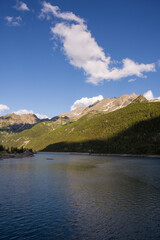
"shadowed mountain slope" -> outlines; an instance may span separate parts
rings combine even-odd
[[[160,121],[160,117],[155,117],[157,118],[141,121],[135,124],[131,127],[124,131],[119,132],[118,134],[105,140],[92,140],[76,142],[60,142],[52,144],[46,147],[43,151],[52,152],[72,152],[95,153],[118,154],[155,154],[160,155]],[[159,132],[157,132],[157,128],[158,130]]]

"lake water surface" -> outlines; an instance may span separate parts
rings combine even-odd
[[[156,240],[160,240],[160,159],[146,158],[113,157],[99,156],[79,155],[61,154],[36,154],[33,158],[13,159],[7,159],[0,162],[0,239],[13,240],[11,239],[28,240],[54,239],[93,240],[109,240],[113,239],[132,240],[147,240],[151,239]]]

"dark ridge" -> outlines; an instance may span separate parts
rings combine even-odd
[[[54,122],[58,120],[60,117],[58,116],[56,116],[50,119],[50,120]]]
[[[57,116],[54,117],[49,120],[54,122],[61,118],[62,119],[66,119],[66,120],[70,118],[66,116],[61,117]]]

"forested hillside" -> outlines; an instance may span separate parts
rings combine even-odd
[[[119,153],[142,154],[160,154],[160,103],[158,102],[153,103],[147,102],[139,102],[135,101],[124,108],[108,113],[99,113],[95,114],[89,113],[73,123],[66,122],[66,125],[55,125],[57,122],[46,122],[40,123],[28,130],[22,131],[21,133],[11,134],[4,134],[1,138],[1,142],[5,147],[11,146],[31,148],[37,151],[59,151],[80,152],[103,153]]]

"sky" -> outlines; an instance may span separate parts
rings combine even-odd
[[[47,117],[51,118],[63,112],[69,112],[80,106],[86,106],[107,97],[118,97],[124,94],[142,94],[149,99],[160,97],[160,0],[111,0],[52,0],[48,1],[32,0],[26,0],[22,1],[14,0],[0,0],[0,115],[4,115],[12,112],[19,114],[31,112],[36,114],[41,118]]]

